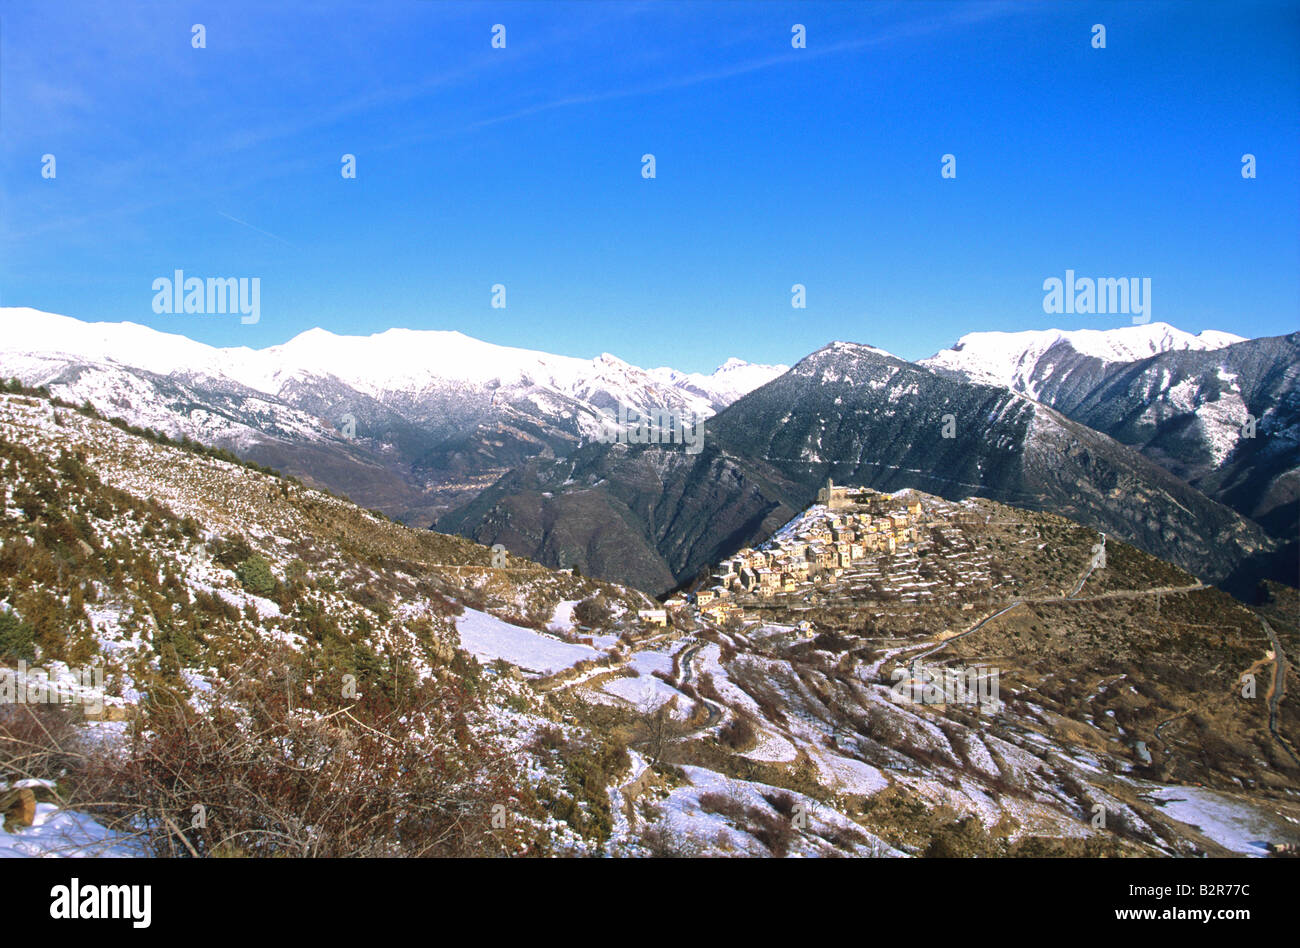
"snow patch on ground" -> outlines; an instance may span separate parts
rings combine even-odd
[[[567,600],[559,603],[556,607],[553,616],[547,626],[553,630],[565,632],[572,632],[575,625],[573,617],[573,612],[578,602],[577,600]]]
[[[138,840],[114,834],[88,815],[61,809],[51,803],[38,803],[33,825],[7,832],[0,828],[0,858],[46,857],[101,858],[144,857],[150,855]]]
[[[1168,815],[1181,822],[1198,828],[1203,835],[1233,852],[1250,856],[1266,856],[1268,841],[1295,841],[1295,831],[1284,827],[1280,820],[1242,802],[1208,789],[1184,786],[1165,786],[1145,794]]]
[[[604,683],[603,691],[622,698],[643,711],[654,711],[674,698],[678,698],[678,716],[686,713],[693,703],[684,694],[658,678],[648,675],[617,678]]]
[[[527,670],[544,674],[553,674],[584,660],[601,658],[603,654],[589,646],[567,643],[533,630],[513,625],[481,611],[467,608],[456,622],[462,646],[481,661],[503,660]]]

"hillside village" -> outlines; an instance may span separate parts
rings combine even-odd
[[[664,603],[668,610],[680,610],[693,603],[701,616],[721,624],[745,621],[745,607],[808,601],[815,590],[827,591],[856,580],[879,581],[888,574],[909,574],[916,561],[915,552],[931,531],[969,514],[941,500],[928,510],[912,490],[893,495],[864,488],[837,486],[829,478],[818,494],[818,503],[785,526],[759,548],[744,548],[722,563],[711,577],[712,583],[687,598],[678,595]],[[903,597],[916,598],[921,582],[899,590]],[[893,569],[886,566],[886,557],[900,556]]]

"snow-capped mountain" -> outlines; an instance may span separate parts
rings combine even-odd
[[[945,376],[998,385],[1026,395],[1132,447],[1203,492],[1256,520],[1278,537],[1294,541],[1300,503],[1300,334],[1245,340],[1229,333],[1206,331],[1195,336],[1161,323],[1105,331],[976,333],[965,336],[955,346],[919,363]]]
[[[708,400],[715,410],[720,410],[744,395],[788,371],[789,366],[755,364],[736,358],[731,358],[718,367],[710,376],[697,373],[684,374],[666,366],[650,370],[650,375],[661,382],[682,391]]]
[[[1203,351],[1220,349],[1245,340],[1231,333],[1209,330],[1194,335],[1162,322],[1104,330],[1032,330],[1016,332],[977,332],[963,335],[955,345],[918,362],[934,370],[956,372],[973,381],[1004,386],[1036,398],[1044,381],[1078,367],[1080,359],[1094,359],[1106,364],[1135,362],[1164,352],[1180,350]]]
[[[148,427],[237,450],[248,457],[312,479],[400,517],[419,519],[435,514],[442,493],[473,491],[529,456],[562,454],[595,436],[619,405],[643,414],[705,418],[786,369],[730,360],[709,377],[661,369],[648,372],[609,354],[583,359],[491,344],[457,332],[394,329],[361,338],[312,329],[280,345],[263,349],[217,348],[133,323],[92,323],[26,308],[0,308],[0,375],[47,387],[56,395]]]
[[[687,374],[667,367],[646,371],[607,353],[590,360],[486,343],[455,331],[392,329],[365,337],[340,335],[318,328],[303,332],[286,343],[264,349],[217,348],[133,323],[90,323],[28,308],[0,309],[0,325],[4,325],[3,357],[21,355],[83,363],[113,363],[162,375],[230,381],[267,395],[280,396],[294,381],[333,378],[365,396],[378,399],[417,395],[452,383],[462,388],[503,389],[543,389],[600,406],[611,401],[648,409],[692,411],[708,415],[787,370],[786,366],[755,365],[731,358],[711,375]]]

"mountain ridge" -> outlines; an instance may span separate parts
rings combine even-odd
[[[980,496],[1023,507],[1067,511],[1073,519],[1110,532],[1214,582],[1246,583],[1236,573],[1251,556],[1267,556],[1275,545],[1257,525],[1203,495],[1135,451],[1023,395],[1001,388],[953,379],[863,345],[833,342],[798,362],[788,373],[744,396],[709,421],[703,452],[691,458],[665,445],[588,446],[561,461],[538,461],[510,474],[438,524],[482,542],[497,542],[547,563],[562,552],[603,576],[598,563],[581,561],[597,545],[619,550],[620,563],[657,559],[657,569],[623,577],[633,585],[652,590],[668,574],[680,585],[727,552],[725,546],[756,543],[809,502],[826,479],[888,491],[911,487],[951,499]],[[560,525],[580,541],[566,548]]]
[[[492,345],[457,332],[393,329],[367,337],[346,337],[315,328],[268,349],[217,348],[132,323],[92,323],[29,309],[0,309],[0,374],[47,387],[70,402],[89,401],[102,411],[140,425],[226,447],[407,521],[427,526],[450,505],[477,491],[528,456],[563,454],[596,435],[621,404],[642,413],[671,413],[695,419],[709,416],[743,392],[786,368],[728,361],[712,376],[675,372],[666,380],[607,353],[590,360]]]
[[[1018,374],[1026,368],[1032,370],[1051,350],[1063,345],[1083,355],[1109,362],[1132,362],[1172,350],[1213,350],[1244,341],[1244,337],[1216,330],[1206,330],[1194,335],[1162,322],[1105,330],[1066,330],[980,331],[964,334],[954,345],[917,362],[930,368],[961,372],[969,378],[1014,388],[1034,396],[1032,386]]]
[[[728,384],[710,392],[706,378],[662,367],[645,371],[607,354],[588,361],[492,346],[462,334],[394,329],[362,339],[375,344],[369,356],[356,355],[357,339],[315,329],[269,350],[218,350],[166,335],[160,352],[139,343],[160,338],[142,326],[123,329],[21,310],[37,321],[12,334],[0,354],[0,374],[12,374],[131,421],[222,446],[411,522],[437,525],[553,563],[572,565],[655,592],[678,585],[733,544],[749,542],[807,503],[824,477],[888,489],[909,486],[950,497],[977,495],[1042,509],[1054,505],[1078,519],[1116,532],[1212,581],[1230,581],[1240,561],[1269,554],[1272,544],[1260,531],[1185,485],[1158,457],[1142,457],[1102,430],[1006,386],[990,385],[943,366],[913,363],[868,344],[834,340],[783,370],[728,359],[714,374]],[[692,460],[633,445],[591,445],[592,436],[619,403],[638,411],[679,411],[708,418],[705,452]],[[1277,357],[1269,341],[1228,342],[1228,333],[1192,335],[1158,324],[1081,336],[1121,354],[1164,347],[1154,359],[1197,359],[1256,345],[1264,362]],[[410,340],[433,340],[505,356],[500,364],[441,352],[442,361],[461,361],[456,379],[441,379]],[[1087,366],[1114,375],[1142,362],[1108,362],[1067,347]],[[1163,527],[1136,508],[1131,497],[1143,497],[1173,522]],[[1270,494],[1284,515],[1290,501],[1285,482]],[[171,373],[124,366],[107,357],[121,355]],[[47,351],[79,347],[104,361]],[[498,506],[511,489],[519,493],[513,502]],[[220,359],[244,362],[229,372]],[[768,375],[767,382],[727,400]],[[1044,330],[1060,347],[1062,333]]]
[[[949,349],[922,363],[946,376],[999,385],[1026,395],[1137,450],[1198,489],[1260,523],[1279,539],[1294,540],[1300,520],[1300,333],[1227,342],[1229,334],[1219,334],[1199,345],[1172,345],[1145,358],[1113,363],[1074,348],[1069,339],[1058,339],[1045,348],[1028,348],[1006,355],[1000,368],[981,363],[979,355]],[[1185,343],[1200,339],[1183,333]]]

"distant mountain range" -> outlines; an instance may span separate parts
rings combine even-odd
[[[706,417],[787,369],[730,359],[710,375],[684,373],[670,368],[641,369],[609,354],[587,360],[489,344],[455,332],[394,329],[367,337],[339,336],[317,328],[268,349],[216,348],[132,323],[91,323],[30,309],[0,308],[0,375],[12,376],[139,425],[225,447],[406,521],[428,525],[453,502],[465,499],[526,459],[564,454],[597,433],[605,417],[622,405],[637,411]]]
[[[964,335],[951,347],[918,363],[940,372],[948,370],[973,381],[1002,386],[1038,398],[1039,388],[1046,381],[1070,374],[1082,362],[1093,361],[1106,365],[1133,363],[1169,351],[1212,351],[1244,341],[1243,337],[1224,332],[1207,331],[1194,335],[1160,322],[1107,330],[1035,330],[1016,332],[977,332]]]
[[[915,365],[869,345],[834,342],[789,368],[730,360],[708,375],[639,368],[608,354],[586,360],[488,344],[454,332],[392,330],[367,337],[338,336],[317,328],[270,349],[219,349],[129,323],[89,323],[33,310],[0,309],[0,372],[137,424],[219,445],[409,522],[505,545],[515,553],[658,593],[683,584],[739,546],[760,540],[808,504],[825,478],[889,490],[911,487],[954,499],[975,495],[1060,514],[1106,531],[1243,595],[1264,575],[1295,584],[1295,536],[1300,477],[1300,399],[1296,383],[1300,334],[1249,341],[1217,331],[1192,335],[1160,323],[1105,331],[977,333]],[[703,452],[691,455],[680,445],[597,443],[594,437],[620,404],[638,413],[707,417]]]

